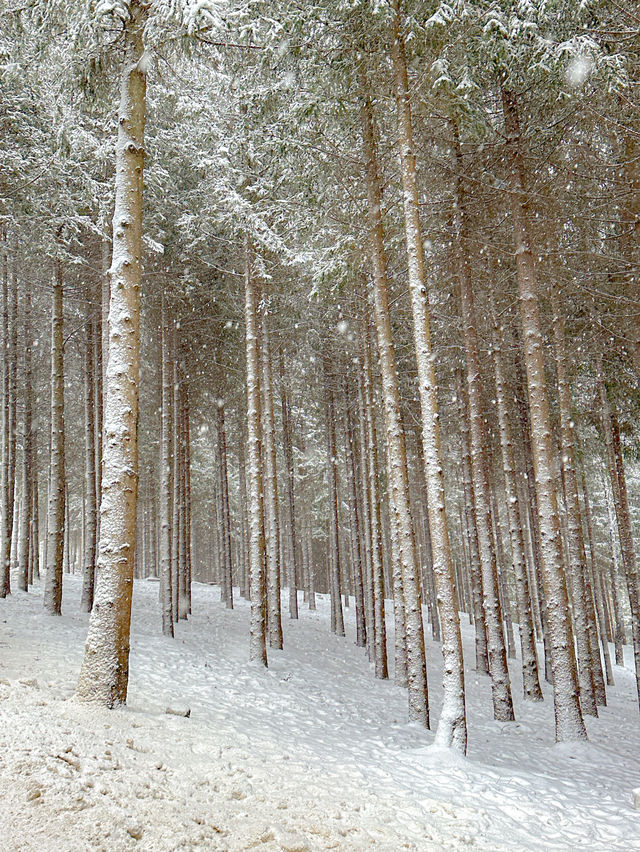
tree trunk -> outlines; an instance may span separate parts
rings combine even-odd
[[[609,464],[609,470],[621,550],[630,608],[637,694],[640,703],[640,594],[634,542],[630,517],[624,467],[620,442],[619,428],[616,414],[613,408],[605,382],[601,354],[597,364],[601,406],[601,414]]]
[[[3,371],[3,413],[2,518],[0,566],[0,597],[3,598],[11,592],[11,551],[14,528],[15,475],[16,471],[16,422],[17,406],[16,381],[17,339],[16,318],[17,281],[9,281],[6,235],[4,239],[2,266],[4,368]]]
[[[85,436],[85,479],[84,483],[85,497],[84,545],[83,552],[83,579],[81,601],[81,611],[90,612],[93,604],[95,581],[96,525],[97,521],[96,473],[95,466],[96,459],[95,446],[95,389],[94,338],[95,328],[93,318],[94,307],[90,299],[90,292],[88,287],[85,296],[86,300],[85,327],[86,338],[85,361],[83,365]]]
[[[160,490],[160,580],[162,627],[163,636],[174,637],[172,595],[172,525],[172,429],[171,418],[173,391],[173,370],[169,355],[169,326],[164,291],[162,295],[161,364],[162,399],[161,410],[161,467]]]
[[[53,285],[52,317],[51,376],[51,434],[48,517],[48,539],[44,607],[52,615],[61,615],[63,569],[65,534],[65,500],[66,496],[65,477],[64,393],[63,291],[62,262],[58,257],[55,264],[55,279]]]
[[[33,515],[33,468],[36,463],[33,436],[33,382],[31,349],[32,345],[31,322],[31,293],[30,286],[27,281],[24,285],[26,290],[24,298],[23,378],[23,394],[24,400],[22,469],[21,473],[22,487],[22,503],[23,507],[20,538],[18,552],[18,575],[19,587],[26,592],[29,584],[33,581],[30,561]]]
[[[339,536],[338,497],[338,479],[337,446],[335,428],[335,410],[333,390],[331,384],[331,367],[326,349],[323,359],[323,369],[326,421],[327,459],[327,472],[329,492],[329,551],[331,555],[329,581],[331,601],[332,629],[339,636],[345,636],[343,611],[341,597],[341,560]]]
[[[409,718],[429,728],[429,714],[425,648],[419,585],[419,578],[414,531],[411,522],[409,499],[409,486],[405,440],[402,427],[397,373],[390,318],[387,265],[382,218],[382,185],[378,165],[372,107],[366,78],[362,70],[360,84],[363,149],[365,155],[370,248],[373,270],[373,303],[383,394],[390,497],[390,514],[396,518],[398,534],[397,545],[402,567],[402,584],[406,602],[405,615],[407,634],[407,658],[409,701]],[[455,643],[446,647],[456,652]],[[442,507],[434,503],[437,515]],[[449,674],[449,667],[445,662],[445,672]]]
[[[247,401],[247,459],[249,478],[249,560],[251,609],[250,624],[250,642],[249,653],[250,661],[267,667],[266,622],[265,548],[262,461],[262,434],[260,364],[257,310],[259,291],[252,274],[249,241],[247,237],[245,245],[245,326]]]
[[[116,150],[116,185],[113,227],[113,255],[110,273],[109,346],[107,371],[101,521],[96,592],[90,620],[84,659],[76,693],[83,700],[95,700],[110,707],[126,702],[129,670],[130,627],[135,542],[138,475],[137,433],[139,378],[141,252],[146,75],[138,64],[143,54],[143,32],[149,6],[133,1],[129,6],[131,16],[125,30],[126,65],[122,76],[118,139]]]
[[[224,401],[220,397],[217,407],[218,468],[219,472],[219,496],[221,512],[221,535],[222,549],[221,570],[223,574],[223,586],[225,590],[225,604],[227,609],[233,609],[233,593],[230,514],[229,502],[227,457]]]
[[[280,540],[280,518],[275,441],[275,427],[273,399],[271,352],[267,312],[262,315],[261,329],[262,333],[262,386],[263,402],[262,415],[263,419],[264,479],[264,506],[266,537],[266,571],[268,615],[267,620],[270,647],[282,649],[283,641],[281,613]]]
[[[516,479],[515,459],[509,412],[507,408],[502,354],[499,347],[500,330],[496,327],[494,337],[493,356],[502,460],[512,556],[514,570],[521,650],[524,699],[534,701],[542,700],[543,696],[539,680],[534,628],[531,607],[531,596],[527,572],[523,533],[523,528]]]
[[[520,133],[516,101],[513,94],[503,89],[502,95],[511,181],[511,205],[523,338],[523,345],[531,421],[531,436],[541,536],[541,550],[554,682],[554,703],[557,741],[586,739],[586,731],[580,708],[576,664],[563,562],[549,409],[544,368],[543,341],[539,314],[537,277],[530,245],[525,210],[524,185],[524,169],[520,147]]]
[[[287,580],[289,588],[289,610],[290,618],[298,619],[297,579],[298,575],[298,544],[297,539],[294,484],[295,485],[291,419],[288,394],[285,383],[284,364],[284,357],[281,350],[280,357],[280,382],[283,435],[283,450],[285,467],[288,513],[289,559],[287,565]]]

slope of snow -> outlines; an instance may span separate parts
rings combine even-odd
[[[64,616],[45,616],[40,593],[15,594],[0,603],[0,842],[3,850],[217,850],[425,850],[474,848],[492,850],[640,850],[640,813],[632,808],[632,789],[640,786],[640,723],[631,668],[614,670],[617,683],[598,719],[587,721],[591,741],[574,746],[553,744],[553,708],[548,688],[544,704],[523,704],[519,697],[521,677],[511,661],[517,723],[493,723],[489,680],[467,668],[470,755],[466,760],[432,747],[433,733],[406,723],[406,693],[388,682],[376,681],[361,649],[354,647],[354,609],[346,611],[347,639],[330,634],[328,600],[319,595],[317,614],[301,605],[298,623],[284,618],[285,650],[271,653],[267,672],[247,663],[249,608],[243,600],[232,613],[220,605],[218,588],[194,583],[194,616],[178,625],[176,640],[161,637],[157,582],[135,582],[129,705],[125,710],[109,711],[70,702],[82,656],[88,616],[79,613],[80,577],[65,575]],[[432,719],[439,714],[441,665],[439,647],[429,641],[428,652]],[[473,664],[472,633],[465,627],[466,660]],[[166,708],[190,707],[190,719],[165,713]]]

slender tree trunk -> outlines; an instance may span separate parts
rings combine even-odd
[[[471,466],[475,503],[475,514],[481,570],[489,668],[492,684],[494,719],[510,722],[514,717],[501,608],[495,541],[493,537],[488,457],[487,453],[488,439],[485,426],[484,397],[479,351],[476,308],[470,269],[467,259],[469,242],[467,232],[465,191],[462,177],[463,171],[462,157],[456,128],[456,205],[458,240],[458,264],[465,351],[471,454]]]
[[[164,291],[162,295],[161,364],[162,398],[161,415],[161,472],[160,495],[160,571],[162,628],[163,636],[174,637],[172,595],[172,524],[172,427],[171,423],[173,371],[169,356],[169,327]]]
[[[94,307],[91,302],[89,288],[87,288],[85,321],[86,337],[85,362],[83,366],[84,376],[85,458],[85,478],[84,482],[85,500],[84,546],[83,551],[83,579],[81,601],[81,611],[90,612],[93,604],[95,581],[95,559],[97,511],[96,478],[95,463],[96,459],[95,446],[95,395],[94,334],[95,330],[93,318]]]
[[[579,501],[576,469],[574,427],[571,410],[571,393],[568,376],[564,324],[555,290],[551,288],[554,346],[560,416],[560,431],[563,477],[565,488],[567,530],[567,543],[569,554],[569,570],[573,595],[574,627],[577,643],[577,653],[581,708],[583,713],[592,716],[597,715],[597,704],[606,704],[604,681],[597,644],[597,635],[591,585],[589,579]]]
[[[31,292],[30,285],[27,281],[24,285],[26,290],[24,298],[23,355],[23,393],[24,405],[22,439],[23,443],[21,476],[22,484],[22,503],[23,507],[20,538],[18,552],[18,577],[19,587],[27,592],[29,583],[33,582],[30,560],[33,514],[33,473],[32,469],[36,462],[34,453],[33,430],[33,381],[31,348],[32,344],[31,323]]]
[[[335,410],[333,390],[331,384],[331,365],[329,361],[329,356],[325,353],[323,360],[326,421],[327,455],[327,471],[329,491],[329,551],[331,555],[330,574],[330,590],[332,614],[332,630],[339,636],[345,636],[343,611],[341,597],[341,558],[339,536],[338,494],[338,471],[337,446],[335,428]]]
[[[226,595],[225,604],[227,609],[233,609],[232,555],[231,550],[231,530],[229,500],[226,437],[224,403],[220,398],[217,408],[218,465],[219,469],[219,496],[221,512],[222,569],[224,576],[224,586]]]
[[[609,470],[625,577],[630,608],[637,694],[640,702],[640,591],[634,543],[629,510],[626,482],[617,417],[612,405],[605,382],[601,354],[598,360],[598,375],[601,405],[601,415],[609,465]]]
[[[44,606],[51,615],[61,615],[63,565],[64,555],[66,506],[65,467],[64,404],[64,352],[63,329],[63,286],[62,261],[58,258],[55,263],[55,277],[53,285],[52,317],[51,376],[51,439],[49,484],[47,570],[44,595]]]
[[[294,478],[294,465],[290,408],[288,395],[285,383],[284,366],[284,358],[281,351],[280,358],[280,380],[283,433],[283,452],[284,456],[289,523],[288,529],[290,558],[287,564],[287,580],[289,587],[289,614],[292,619],[298,619],[297,579],[299,570],[298,565],[298,548],[296,524]]]
[[[262,345],[261,354],[262,358],[263,430],[264,470],[264,504],[266,536],[266,569],[269,647],[281,649],[283,645],[281,610],[280,515],[276,458],[271,353],[267,312],[262,315]]]
[[[175,625],[178,621],[180,614],[180,502],[179,494],[180,488],[179,420],[179,396],[180,378],[177,358],[176,327],[174,321],[171,331],[172,344],[171,421],[172,494],[171,501],[172,512],[171,529],[171,575],[172,597],[172,618]]]
[[[365,647],[367,643],[364,598],[364,567],[362,559],[362,523],[357,485],[358,477],[356,451],[356,446],[351,408],[351,395],[349,391],[349,383],[345,379],[345,439],[347,478],[349,490],[351,516],[354,590],[356,613],[356,646]]]
[[[382,379],[390,497],[390,514],[395,517],[398,533],[397,547],[402,566],[402,584],[405,597],[405,617],[407,633],[407,659],[409,698],[409,718],[429,728],[429,714],[425,648],[419,585],[419,578],[414,531],[411,523],[409,499],[409,486],[405,440],[402,427],[397,373],[390,318],[387,266],[382,218],[382,187],[378,164],[372,106],[365,73],[362,68],[360,81],[361,97],[361,121],[366,172],[370,248],[373,268],[373,302],[380,368]],[[444,519],[444,506],[439,505],[434,494],[434,512]],[[445,681],[450,682],[451,667],[445,662]],[[457,653],[455,640],[445,648]],[[458,723],[456,710],[456,719],[448,719],[452,726]],[[449,706],[445,715],[453,710]]]
[[[7,250],[5,236],[2,263],[4,365],[3,374],[3,428],[2,505],[2,552],[0,556],[0,597],[5,598],[11,591],[11,551],[14,532],[14,511],[16,462],[17,366],[17,327],[17,282],[9,279]]]
[[[257,664],[267,667],[267,632],[266,609],[264,510],[263,501],[261,392],[260,385],[260,363],[257,308],[259,299],[259,289],[252,275],[249,241],[247,237],[245,247],[245,326],[247,389],[247,460],[249,476],[249,558],[251,613],[249,658]]]
[[[533,701],[541,701],[543,697],[539,679],[534,628],[531,607],[531,596],[527,572],[520,505],[517,488],[514,448],[510,422],[511,418],[507,406],[502,355],[499,347],[500,329],[495,329],[493,355],[502,460],[512,556],[514,569],[522,665],[524,698]]]
[[[113,255],[110,273],[109,352],[107,371],[101,521],[96,593],[90,619],[84,659],[76,694],[82,700],[95,700],[110,707],[126,702],[129,668],[130,628],[136,524],[138,476],[137,430],[138,412],[140,329],[140,296],[146,75],[138,66],[143,54],[143,34],[148,8],[146,4],[132,2],[124,39],[126,58],[121,87],[118,140],[116,151],[116,185],[113,227]]]
[[[469,548],[475,630],[475,649],[476,671],[489,674],[486,628],[483,601],[483,592],[477,529],[475,518],[476,513],[474,488],[471,472],[471,449],[469,431],[469,419],[467,411],[467,397],[463,384],[463,374],[461,369],[456,371],[458,408],[461,444],[461,457],[466,528]]]
[[[541,550],[554,682],[554,700],[557,741],[586,739],[586,731],[580,708],[577,672],[562,553],[550,418],[544,369],[544,360],[538,302],[538,286],[525,212],[524,171],[520,149],[520,133],[516,101],[514,95],[503,88],[502,95],[511,181],[511,209],[523,331],[523,344],[531,421],[531,435],[542,545]]]

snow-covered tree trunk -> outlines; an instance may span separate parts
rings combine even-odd
[[[574,427],[572,412],[571,392],[568,375],[564,322],[555,290],[551,287],[551,298],[553,321],[554,350],[560,419],[560,438],[566,509],[568,562],[572,597],[578,668],[581,708],[584,715],[597,716],[597,704],[606,705],[606,693],[597,642],[597,633],[591,585],[589,581],[576,471]]]
[[[61,615],[63,567],[65,534],[65,513],[66,497],[65,474],[64,373],[63,307],[63,279],[62,262],[60,258],[56,258],[52,294],[51,345],[51,432],[47,531],[48,535],[44,607],[52,615]]]
[[[130,627],[136,531],[138,476],[138,426],[141,271],[146,70],[143,63],[143,33],[149,5],[133,0],[129,5],[130,16],[124,32],[125,64],[122,75],[116,162],[115,205],[113,223],[113,254],[110,272],[109,341],[106,388],[100,536],[94,604],[90,618],[84,658],[76,693],[80,700],[95,700],[109,707],[126,703],[129,671]]]
[[[541,552],[554,683],[554,701],[557,741],[586,739],[586,731],[580,708],[576,664],[563,559],[551,427],[544,366],[543,340],[539,314],[537,277],[530,244],[525,213],[524,178],[517,107],[514,95],[503,89],[502,95],[511,183],[511,208],[523,337],[523,347],[531,422],[531,437],[541,537]]]
[[[83,579],[81,599],[81,611],[90,612],[93,604],[95,581],[96,528],[97,520],[96,471],[95,434],[95,393],[94,334],[95,330],[93,316],[94,309],[90,297],[90,291],[87,286],[85,294],[86,301],[85,320],[85,355],[83,367],[84,401],[85,459],[84,483],[85,501],[84,541],[83,554]]]
[[[472,474],[476,524],[481,571],[489,669],[492,683],[494,718],[503,721],[514,720],[514,715],[506,653],[501,604],[499,590],[495,540],[493,535],[486,431],[481,368],[480,364],[476,308],[470,269],[466,253],[469,247],[465,206],[466,202],[462,174],[463,164],[456,132],[456,163],[457,167],[456,186],[456,209],[458,245],[458,275],[464,336]]]
[[[444,667],[443,677],[444,699],[436,737],[438,743],[465,752],[467,739],[462,646],[453,560],[451,555],[445,503],[444,479],[440,435],[436,377],[431,342],[430,323],[416,171],[416,161],[400,0],[394,0],[391,39],[391,57],[394,69],[396,106],[400,152],[400,164],[403,192],[404,223],[413,324],[413,330],[420,397],[422,436],[434,575],[437,587]],[[412,597],[417,593],[417,575],[409,585]],[[408,603],[408,613],[413,612],[414,606]]]
[[[160,528],[160,587],[162,626],[163,635],[173,637],[174,633],[173,622],[171,560],[172,545],[171,541],[172,533],[172,455],[171,451],[172,439],[172,431],[171,422],[173,371],[169,356],[169,326],[164,292],[162,296],[161,335],[161,370],[162,392],[161,415]]]
[[[378,672],[377,657],[377,627],[375,615],[374,554],[372,509],[370,487],[370,473],[369,469],[371,461],[368,446],[366,414],[364,363],[360,359],[358,374],[358,432],[360,463],[360,477],[361,511],[363,523],[363,556],[365,568],[365,607],[367,639],[367,647],[369,658],[375,665],[377,678],[381,676]]]
[[[533,701],[541,701],[543,697],[539,679],[534,627],[531,606],[531,596],[527,571],[520,504],[517,489],[515,459],[510,413],[507,408],[503,361],[499,343],[501,336],[500,328],[495,328],[493,347],[493,357],[502,461],[509,526],[511,549],[515,579],[516,599],[518,611],[524,698]]]
[[[249,658],[255,663],[267,666],[267,623],[265,569],[265,544],[262,465],[262,433],[258,315],[259,290],[252,273],[249,241],[247,237],[245,247],[245,326],[247,405],[247,462],[249,478],[249,548],[250,600],[251,606]]]
[[[172,510],[171,527],[171,574],[172,596],[172,618],[175,625],[180,617],[180,463],[179,422],[179,402],[180,378],[177,354],[177,329],[174,321],[171,328],[172,350],[171,368],[172,372],[171,393],[171,442],[172,476],[171,485],[172,489],[171,506]]]
[[[32,345],[31,322],[31,310],[32,304],[30,283],[26,281],[24,285],[25,291],[23,313],[24,318],[23,329],[23,409],[22,432],[22,465],[21,469],[22,513],[18,551],[18,582],[20,590],[27,591],[29,584],[33,582],[33,572],[30,568],[30,561],[33,515],[33,473],[32,469],[36,462],[34,452],[33,429],[33,381],[31,349]]]
[[[270,647],[281,649],[283,645],[281,610],[280,546],[280,512],[277,475],[271,351],[267,311],[261,317],[262,396],[262,420],[264,475],[264,506],[266,537],[266,571],[268,618],[268,634]]]
[[[373,271],[373,301],[378,353],[382,383],[390,496],[390,515],[393,530],[394,520],[397,533],[397,553],[401,566],[401,590],[405,605],[405,615],[409,704],[409,718],[429,728],[429,712],[425,649],[415,537],[410,514],[408,473],[404,432],[402,426],[397,373],[389,307],[387,263],[382,216],[382,186],[378,164],[372,106],[364,68],[360,76],[361,127],[366,170],[366,182],[370,248]]]

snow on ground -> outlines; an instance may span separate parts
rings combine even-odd
[[[328,600],[320,595],[317,614],[302,607],[298,623],[284,617],[285,651],[271,652],[267,672],[248,664],[248,604],[240,600],[232,613],[220,603],[218,588],[194,583],[194,616],[179,625],[175,641],[159,636],[158,583],[135,582],[130,690],[128,708],[111,712],[70,702],[82,656],[88,616],[79,613],[80,578],[65,574],[62,618],[46,616],[39,593],[15,593],[0,603],[0,848],[9,852],[96,850],[372,850],[576,850],[640,850],[640,812],[632,809],[632,789],[640,786],[640,724],[631,669],[615,668],[616,686],[598,720],[588,720],[590,743],[558,746],[553,744],[553,709],[548,688],[544,704],[523,704],[518,666],[511,660],[517,723],[493,722],[489,680],[467,668],[470,754],[466,760],[432,748],[433,734],[406,722],[406,693],[389,682],[376,681],[363,651],[354,646],[354,609],[346,610],[347,639],[330,634]],[[437,720],[441,698],[439,646],[428,642],[432,718]],[[472,630],[465,625],[465,653],[473,663]],[[165,714],[168,707],[190,707],[191,718]]]

